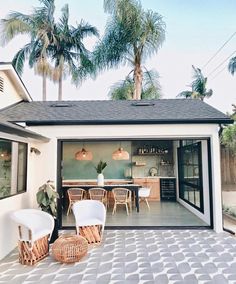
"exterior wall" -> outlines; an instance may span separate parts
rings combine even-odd
[[[29,129],[51,138],[50,142],[46,143],[37,143],[15,136],[0,133],[0,137],[16,141],[29,142],[29,147],[35,147],[41,151],[40,156],[29,152],[28,157],[27,184],[27,192],[15,196],[0,200],[0,231],[4,233],[0,233],[0,259],[10,252],[17,244],[17,238],[16,225],[10,220],[10,213],[14,210],[25,208],[37,208],[35,195],[39,187],[49,179],[56,182],[57,176],[57,139],[110,139],[123,138],[121,139],[138,138],[143,139],[147,138],[164,139],[168,138],[172,139],[187,138],[199,138],[210,137],[211,145],[212,167],[213,180],[212,184],[213,190],[213,207],[214,229],[218,232],[222,231],[221,179],[220,174],[220,151],[218,133],[218,125],[180,125],[121,125],[87,126],[46,126],[30,127]],[[202,151],[207,151],[204,146]],[[205,167],[207,167],[207,161],[205,161]],[[203,152],[204,159],[207,159]]]
[[[0,260],[4,257],[12,250],[17,246],[17,239],[18,233],[16,224],[11,220],[10,215],[12,211],[24,208],[31,208],[31,193],[27,185],[27,192],[23,193],[10,197],[0,200],[0,233],[1,231],[0,238]],[[18,137],[17,136],[7,135],[3,133],[0,133],[0,137],[3,138],[12,140],[16,141],[27,142],[26,140]]]
[[[23,100],[22,99],[22,98],[18,93],[15,88],[13,84],[8,77],[5,72],[0,70],[0,77],[2,77],[4,81],[4,91],[2,94],[0,91],[0,100],[1,102],[0,109],[11,105],[16,103]]]
[[[222,231],[223,222],[222,217],[222,206],[221,185],[221,177],[220,162],[221,164],[220,155],[220,148],[219,137],[216,133],[212,136],[211,141],[211,146],[212,166],[212,177],[213,175],[212,184],[212,188],[213,208],[214,228],[216,232],[218,232]]]
[[[213,208],[214,230],[218,232],[222,231],[222,219],[221,188],[220,165],[219,140],[218,133],[218,124],[193,124],[178,124],[174,125],[104,125],[61,126],[44,126],[30,127],[29,129],[53,139],[47,144],[38,145],[39,149],[43,154],[39,156],[40,168],[41,168],[40,175],[35,176],[35,182],[37,186],[46,179],[49,178],[56,181],[57,175],[57,166],[56,162],[57,156],[57,139],[110,139],[123,138],[121,139],[138,138],[144,139],[147,138],[163,139],[196,138],[210,138],[211,142],[212,168],[213,181],[212,185],[213,195]],[[205,173],[208,166],[206,152],[206,144],[203,148],[203,170]],[[206,192],[208,189],[208,176],[204,174],[204,185]],[[205,197],[205,206],[208,207],[209,199],[207,193]],[[209,217],[201,216],[209,224]]]
[[[52,144],[35,143],[34,140],[24,138],[3,133],[0,132],[0,138],[4,139],[8,139],[14,141],[28,143],[28,152],[27,175],[27,191],[23,193],[13,196],[6,198],[0,200],[0,260],[4,257],[17,246],[18,234],[17,227],[15,223],[11,220],[10,216],[11,212],[19,209],[30,208],[38,208],[36,200],[36,194],[39,187],[49,179],[53,179],[53,175],[51,175],[51,169],[54,169],[56,166],[56,156],[50,154],[49,156],[45,157],[46,153],[51,153],[56,146]],[[30,147],[34,147],[42,149],[42,155],[38,156],[30,152]],[[52,145],[53,149],[50,148]]]

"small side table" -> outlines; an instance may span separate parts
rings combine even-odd
[[[65,263],[71,263],[80,261],[81,258],[87,254],[88,248],[88,244],[87,240],[83,237],[78,235],[73,235],[65,234],[67,235],[62,235],[53,243],[52,248],[52,254],[55,259],[60,262]]]

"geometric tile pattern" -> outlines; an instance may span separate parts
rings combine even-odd
[[[98,284],[114,283],[121,284],[125,283],[166,284],[193,284],[198,283],[215,284],[236,283],[236,239],[232,236],[225,232],[218,234],[210,230],[105,230],[104,235],[103,242],[100,246],[90,247],[88,254],[79,262],[71,264],[62,264],[55,261],[51,255],[42,261],[31,267],[22,265],[18,263],[18,253],[16,249],[8,256],[0,262],[0,283],[23,284],[29,284],[34,283],[41,284],[65,284],[69,283]]]

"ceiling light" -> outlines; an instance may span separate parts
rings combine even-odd
[[[82,150],[75,153],[75,159],[78,160],[91,160],[93,159],[93,155],[91,151],[87,151],[83,146]]]
[[[115,151],[113,152],[112,157],[113,160],[129,160],[129,153],[126,151],[121,147],[120,147]]]

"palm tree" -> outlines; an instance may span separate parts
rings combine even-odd
[[[184,91],[178,94],[177,96],[187,98],[199,99],[203,101],[206,97],[207,98],[211,97],[213,93],[212,89],[207,90],[206,87],[207,82],[207,78],[202,75],[201,69],[192,66],[194,72],[193,77],[194,80],[193,81],[190,86],[191,88],[191,90]]]
[[[28,15],[23,14],[18,12],[13,12],[9,14],[6,19],[1,20],[2,30],[3,30],[2,37],[2,43],[3,45],[7,43],[12,40],[16,36],[22,34],[27,34],[30,38],[30,42],[27,44],[17,52],[13,59],[13,65],[20,75],[23,73],[23,68],[25,62],[28,58],[30,67],[35,67],[35,72],[43,77],[42,85],[43,100],[46,100],[46,77],[50,75],[52,70],[52,69],[48,61],[47,47],[55,42],[55,38],[53,34],[54,26],[54,13],[55,9],[54,0],[39,0],[44,5],[41,7],[34,8],[32,14]]]
[[[56,44],[49,46],[49,53],[52,59],[55,64],[55,68],[53,72],[53,80],[59,82],[58,95],[58,100],[62,100],[62,81],[64,76],[65,78],[67,74],[72,75],[72,81],[77,84],[78,84],[85,78],[90,74],[90,76],[93,72],[94,65],[92,64],[90,51],[85,48],[83,41],[85,37],[90,36],[98,36],[98,32],[96,28],[82,21],[76,27],[69,25],[69,8],[67,4],[62,8],[62,15],[59,21],[55,27],[54,33],[56,41]]]
[[[141,95],[141,99],[147,99],[145,100],[155,99],[159,99],[161,96],[161,88],[158,80],[159,76],[157,72],[153,70],[148,71],[146,70],[143,74],[143,78]],[[134,79],[131,75],[131,72],[126,78],[126,79],[114,84],[111,88],[109,93],[109,97],[113,100],[130,100],[133,98],[134,88]]]
[[[234,75],[236,68],[236,57],[234,57],[230,59],[228,66],[228,71],[233,75]]]
[[[134,74],[134,87],[132,99],[141,99],[143,75],[143,64],[146,59],[158,51],[165,38],[165,25],[162,19],[162,16],[150,10],[146,11],[143,10],[139,2],[134,0],[104,0],[104,9],[110,13],[110,18],[107,23],[104,36],[100,43],[98,43],[95,49],[95,61],[100,70],[119,66],[120,65],[131,64]]]

